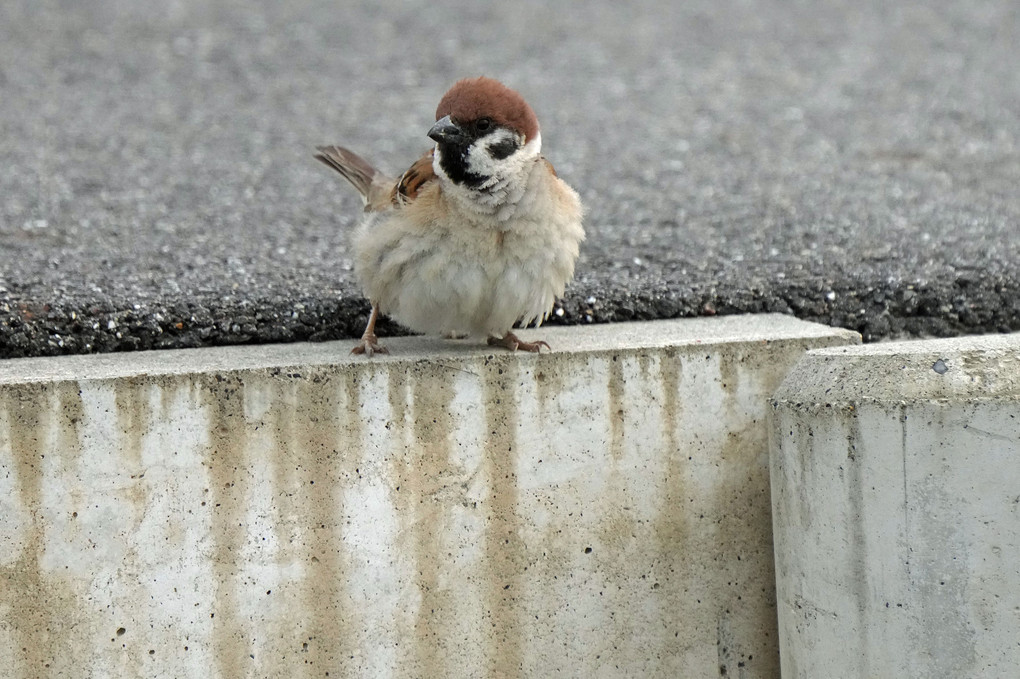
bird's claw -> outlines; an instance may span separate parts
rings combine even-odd
[[[370,358],[375,354],[388,354],[389,350],[379,344],[376,334],[365,334],[361,339],[351,350],[351,354],[359,355],[363,354]]]
[[[551,352],[551,346],[546,342],[542,340],[537,340],[533,342],[527,342],[520,339],[513,332],[507,332],[501,339],[493,336],[488,338],[488,345],[493,346],[500,346],[512,351],[520,350],[535,353],[540,353],[542,347]]]

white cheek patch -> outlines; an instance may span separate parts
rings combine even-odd
[[[492,149],[508,143],[518,146],[522,140],[510,130],[504,129],[499,129],[494,132],[478,140],[468,149],[467,160],[467,168],[470,173],[486,177],[496,177],[505,176],[513,172],[513,168],[517,165],[515,157],[518,153],[503,154],[503,157],[494,156]]]
[[[539,155],[541,143],[540,135],[536,134],[535,138],[528,142],[506,157],[502,158],[494,157],[490,150],[493,146],[497,146],[510,140],[523,141],[510,130],[500,129],[480,140],[467,151],[467,170],[472,173],[489,179],[479,188],[498,186],[521,176],[527,165]]]
[[[501,128],[475,142],[468,150],[466,168],[470,173],[486,178],[482,183],[471,188],[451,182],[441,165],[441,151],[437,146],[433,163],[433,169],[442,182],[444,191],[473,212],[496,215],[499,220],[511,218],[523,193],[531,170],[541,151],[541,135],[537,133],[532,139],[505,158],[494,158],[489,148],[515,138],[514,132]]]

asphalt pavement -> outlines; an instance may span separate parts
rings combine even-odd
[[[360,335],[368,307],[353,277],[349,233],[361,214],[355,192],[312,158],[314,146],[334,142],[360,151],[386,170],[399,171],[425,149],[437,99],[456,78],[482,74],[497,77],[523,93],[539,114],[546,155],[587,204],[587,237],[574,281],[551,322],[574,324],[751,312],[778,312],[859,331],[867,340],[1020,331],[1020,4],[1012,0],[913,3],[758,0],[550,3],[450,3],[416,0],[345,4],[321,0],[139,3],[132,0],[3,0],[0,11],[0,357],[343,338]]]

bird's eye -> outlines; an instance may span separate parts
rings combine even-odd
[[[492,126],[492,121],[489,117],[484,117],[477,120],[475,124],[476,129],[481,132],[488,131]]]

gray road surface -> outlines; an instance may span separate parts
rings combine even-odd
[[[437,99],[457,77],[487,73],[521,90],[540,115],[546,154],[587,203],[589,237],[557,322],[582,323],[773,310],[860,331],[868,339],[1020,330],[1020,5],[1013,0],[810,2],[775,0],[461,4],[416,0],[354,3],[301,0],[278,2],[3,0],[0,17],[0,357],[348,337],[359,335],[368,309],[352,276],[348,235],[360,212],[355,193],[310,156],[315,144],[343,142],[396,172],[423,150]]]

